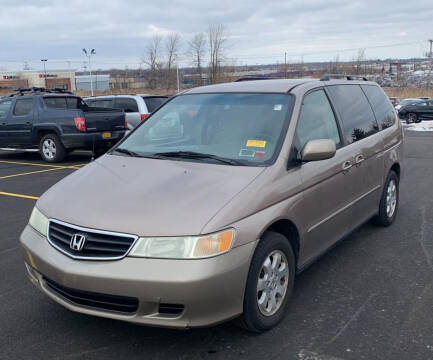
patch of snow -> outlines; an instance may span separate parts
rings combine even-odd
[[[406,130],[413,131],[424,131],[428,132],[433,131],[433,121],[428,121],[430,122],[421,121],[423,122],[413,124],[409,124],[409,125],[406,129]]]

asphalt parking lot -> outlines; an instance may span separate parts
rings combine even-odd
[[[378,228],[369,223],[362,227],[328,253],[298,277],[288,315],[278,327],[262,335],[246,333],[231,322],[212,328],[181,331],[145,327],[70,312],[40,293],[26,278],[18,240],[37,198],[52,185],[90,161],[88,153],[72,153],[64,164],[53,166],[42,163],[37,154],[0,151],[0,292],[0,359],[257,359],[299,359],[303,360],[370,359],[433,359],[433,132],[412,132],[406,131],[405,173],[401,183],[399,213],[395,224],[388,228]]]

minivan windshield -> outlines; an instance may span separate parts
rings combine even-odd
[[[165,158],[174,158],[187,161],[199,161],[237,165],[261,166],[272,163],[278,154],[287,129],[293,105],[293,96],[288,94],[220,93],[211,94],[194,94],[177,96],[163,106],[118,146],[114,149],[112,153],[124,156],[135,156]]]

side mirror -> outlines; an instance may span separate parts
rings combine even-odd
[[[323,139],[316,140],[311,140],[306,143],[301,152],[301,161],[316,161],[329,159],[335,156],[336,150],[336,144],[333,140]]]

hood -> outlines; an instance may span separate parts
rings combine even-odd
[[[106,155],[65,178],[48,190],[38,201],[37,206],[46,216],[80,226],[103,230],[127,233],[143,236],[170,236],[199,234],[208,221],[226,204],[258,176],[265,168],[259,167],[235,166],[183,161],[138,158],[110,155]]]

